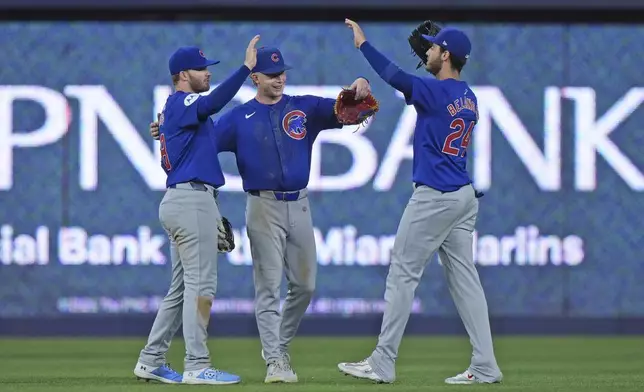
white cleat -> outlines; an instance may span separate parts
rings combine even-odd
[[[466,385],[480,383],[482,382],[467,370],[466,371],[455,376],[445,379],[445,384],[460,385]]]
[[[283,353],[280,359],[268,364],[267,368],[267,372],[264,383],[294,383],[298,382],[298,377],[290,365],[290,355],[287,353]],[[261,353],[262,360],[266,360],[265,354],[262,348]]]
[[[294,383],[298,382],[298,378],[296,374],[291,367],[289,362],[285,358],[281,358],[281,359],[269,362],[265,379],[264,383]]]
[[[367,359],[359,362],[351,363],[339,363],[338,368],[342,373],[358,378],[363,379],[367,379],[379,383],[389,383],[376,374],[372,367],[368,363]]]
[[[296,373],[294,371],[290,364],[289,358],[290,357],[287,356],[283,357],[280,364],[283,372],[283,378],[284,382],[289,383],[297,383],[298,381],[298,377]]]
[[[277,383],[284,382],[280,369],[279,370],[277,361],[273,361],[275,362],[270,362],[267,366],[267,370],[265,378],[264,383]]]
[[[455,376],[445,379],[445,384],[460,385],[467,385],[476,384],[489,383],[482,380],[478,378],[467,370],[466,371]],[[500,378],[494,381],[490,382],[491,383],[497,383],[501,382],[502,378],[501,376]]]

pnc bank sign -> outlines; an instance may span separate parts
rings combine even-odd
[[[597,164],[599,157],[634,191],[644,191],[644,174],[611,138],[611,133],[619,130],[621,124],[637,111],[644,101],[644,87],[632,87],[603,113],[597,113],[595,89],[588,87],[546,87],[543,92],[543,141],[535,139],[502,91],[494,86],[474,86],[479,104],[479,122],[474,130],[470,153],[473,164],[470,168],[477,188],[481,190],[489,189],[494,181],[492,133],[498,129],[538,188],[544,191],[558,191],[562,189],[562,133],[572,133],[574,142],[573,188],[578,191],[593,191],[597,186]],[[98,173],[98,123],[102,123],[144,183],[152,190],[165,190],[165,175],[160,166],[160,153],[157,142],[152,141],[145,130],[137,130],[110,92],[103,85],[68,85],[60,91],[38,85],[0,85],[0,190],[5,191],[12,189],[15,160],[14,153],[17,149],[40,147],[59,142],[69,130],[71,115],[79,124],[79,159],[78,182],[81,189],[88,191],[95,190],[100,180]],[[398,175],[411,176],[408,172],[399,173],[401,164],[412,158],[412,137],[416,120],[416,110],[411,106],[404,106],[383,155],[379,156],[367,130],[378,118],[359,128],[352,126],[320,133],[313,150],[310,189],[320,191],[343,191],[370,185],[375,191],[389,191]],[[14,129],[14,101],[31,101],[41,106],[45,114],[45,120],[39,128],[27,131]],[[342,174],[322,175],[321,150],[325,144],[335,144],[346,149],[352,156],[351,164]],[[284,91],[291,95],[311,94],[335,99],[342,85],[290,85]],[[171,86],[159,85],[151,91],[151,114],[159,112],[171,90]],[[562,103],[571,102],[574,113],[573,129],[562,129]],[[242,192],[242,181],[237,175],[228,173],[223,191]],[[254,89],[244,85],[234,98],[244,103],[255,95]],[[69,100],[77,100],[79,111],[71,114]]]

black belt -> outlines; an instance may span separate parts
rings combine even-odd
[[[421,186],[425,186],[429,188],[431,188],[437,191],[443,193],[441,194],[454,192],[458,190],[459,190],[464,186],[468,185],[470,184],[466,184],[462,186],[455,190],[451,191],[444,191],[430,187],[424,184],[416,183],[414,183],[414,187],[415,189]],[[484,196],[484,193],[475,189],[475,197],[478,198]]]
[[[299,200],[300,192],[300,191],[287,192],[279,191],[267,191],[265,192],[269,192],[273,194],[276,200],[285,201],[295,201]],[[260,196],[260,192],[255,190],[252,190],[248,192],[248,193],[254,196]]]

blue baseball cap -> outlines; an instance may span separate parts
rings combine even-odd
[[[272,74],[277,74],[292,68],[291,66],[285,64],[282,54],[278,48],[268,48],[262,47],[257,50],[257,62],[252,71],[269,75]]]
[[[198,69],[205,68],[212,65],[218,64],[221,61],[207,59],[203,52],[197,46],[185,46],[178,49],[173,53],[169,60],[169,66],[170,74],[173,75],[177,74],[182,71],[193,69]]]
[[[471,48],[471,43],[468,37],[463,31],[453,28],[443,28],[436,36],[422,35],[428,41],[439,46],[448,51],[454,56],[463,60],[469,59]]]

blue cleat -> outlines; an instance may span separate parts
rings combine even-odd
[[[168,384],[178,384],[182,383],[182,375],[171,368],[168,364],[158,367],[154,367],[143,364],[138,361],[134,369],[134,373],[138,379],[142,379],[146,381],[154,380]]]
[[[209,368],[192,371],[185,371],[183,375],[183,383],[188,384],[197,384],[220,385],[235,384],[241,382],[241,377],[217,369]]]

